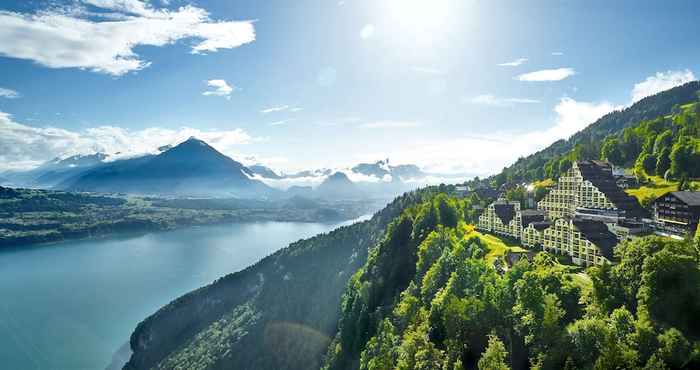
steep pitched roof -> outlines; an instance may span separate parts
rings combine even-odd
[[[522,227],[526,227],[531,223],[544,221],[545,215],[543,211],[539,210],[521,210],[522,223]]]
[[[688,191],[677,191],[670,193],[674,196],[689,206],[700,206],[700,192]]]
[[[501,220],[502,224],[507,225],[511,221],[512,221],[516,214],[515,207],[513,204],[503,203],[495,203],[494,206],[494,210],[499,219]]]
[[[542,231],[550,227],[551,226],[551,222],[547,221],[540,221],[538,222],[533,222],[529,224],[533,226],[533,228],[534,228],[539,231]]]
[[[581,233],[583,237],[597,246],[600,250],[602,255],[610,260],[613,258],[613,251],[618,242],[616,235],[611,232],[605,224],[599,221],[585,220],[573,220],[573,224]]]
[[[619,209],[625,211],[626,216],[635,217],[648,217],[648,212],[637,202],[636,198],[630,196],[619,188],[615,179],[612,174],[612,169],[610,165],[605,162],[599,161],[578,161],[577,164],[583,178],[591,183],[600,191]]]

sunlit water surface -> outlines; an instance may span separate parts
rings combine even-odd
[[[334,229],[340,224],[265,222],[207,226],[112,239],[76,241],[41,246],[0,249],[0,367],[4,369],[20,369],[87,370],[104,369],[111,361],[116,350],[127,342],[132,331],[139,322],[178,296],[209,283],[225,274],[240,270],[296,240]]]

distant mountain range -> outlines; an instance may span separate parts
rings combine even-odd
[[[219,152],[202,140],[191,138],[175,146],[161,146],[158,153],[134,158],[109,161],[107,154],[77,155],[62,159],[57,158],[29,171],[8,171],[0,174],[0,183],[12,186],[90,192],[139,194],[144,195],[226,197],[255,198],[284,198],[295,197],[333,199],[389,198],[427,183],[427,179],[433,175],[423,172],[418,166],[407,164],[391,166],[388,159],[370,163],[362,163],[346,169],[326,169],[306,170],[291,174],[279,173],[261,164],[246,166]]]

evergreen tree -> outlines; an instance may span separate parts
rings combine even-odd
[[[478,362],[478,370],[509,370],[510,368],[507,363],[508,352],[507,352],[503,343],[495,334],[490,334],[488,341],[488,345]]]

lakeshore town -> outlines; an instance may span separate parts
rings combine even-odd
[[[509,201],[499,193],[497,200],[487,206],[479,217],[477,225],[478,230],[518,241],[523,246],[532,250],[541,250],[570,258],[573,264],[587,266],[612,262],[614,248],[621,241],[651,234],[680,239],[693,236],[700,217],[700,191],[670,191],[656,198],[646,210],[635,199],[623,190],[631,179],[605,161],[577,161],[549,190],[546,196],[537,202],[529,195],[524,208],[520,201]],[[464,192],[469,190],[461,187],[458,191]],[[491,191],[492,196],[498,193]]]

